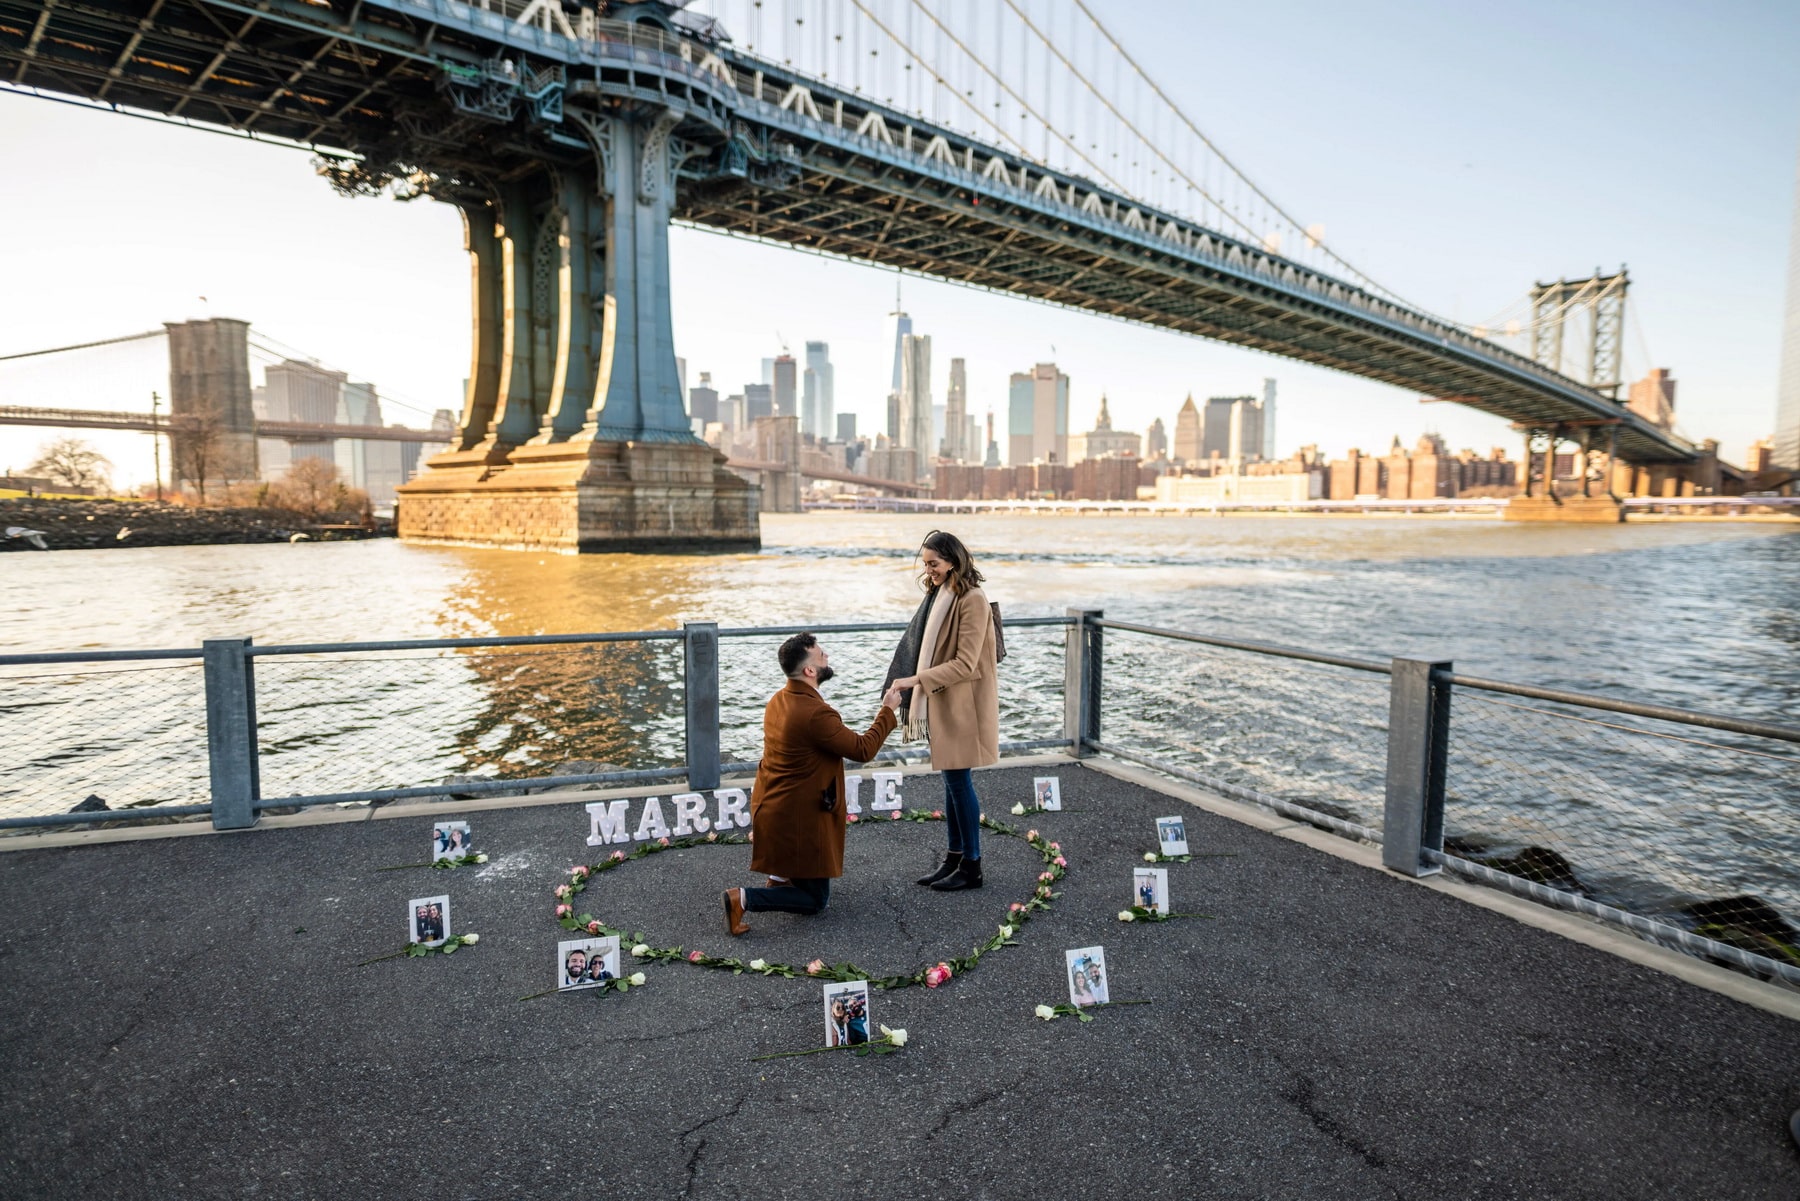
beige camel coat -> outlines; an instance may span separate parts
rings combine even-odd
[[[927,720],[932,767],[939,771],[983,767],[999,761],[996,647],[990,605],[981,588],[974,588],[954,597],[941,594],[938,603],[949,601],[954,605],[946,614],[932,654],[932,666],[918,673],[920,684],[928,693]]]
[[[805,681],[789,679],[766,705],[764,751],[751,797],[753,848],[751,870],[796,879],[840,878],[845,834],[845,758],[862,763],[875,755],[896,724],[895,712],[883,706],[869,729],[860,736],[846,727],[837,712],[823,700],[817,690]],[[821,809],[821,796],[836,798],[831,810]]]

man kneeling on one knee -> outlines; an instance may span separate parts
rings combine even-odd
[[[873,725],[860,736],[846,727],[836,710],[825,703],[818,689],[833,676],[826,651],[809,632],[786,639],[777,653],[788,682],[766,704],[764,750],[751,799],[752,871],[769,873],[769,888],[730,888],[723,893],[727,924],[733,936],[748,933],[745,912],[778,911],[814,916],[826,907],[831,879],[841,876],[846,825],[844,760],[863,762],[872,759],[896,725],[901,690],[889,689]]]

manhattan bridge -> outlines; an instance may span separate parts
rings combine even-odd
[[[0,86],[309,147],[329,184],[345,194],[427,197],[461,209],[473,271],[473,347],[467,396],[451,451],[432,462],[448,488],[658,479],[683,485],[723,528],[744,516],[721,466],[701,462],[675,374],[667,232],[677,222],[1227,342],[1354,374],[1506,418],[1552,454],[1560,444],[1638,464],[1689,462],[1696,448],[1620,403],[1619,288],[1557,287],[1534,307],[1522,350],[1504,344],[1500,332],[1439,318],[1382,286],[1246,177],[1135,61],[1084,0],[765,0],[689,4],[503,0],[0,0]],[[1585,362],[1569,364],[1562,325],[1584,308],[1593,321]]]

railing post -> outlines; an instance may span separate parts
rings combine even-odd
[[[684,624],[684,676],[688,786],[691,791],[715,790],[720,785],[720,703],[717,622],[690,622]]]
[[[253,826],[257,820],[255,804],[260,794],[253,673],[247,652],[251,639],[210,639],[203,642],[203,656],[212,819],[214,829],[238,829]]]
[[[1395,659],[1392,664],[1382,859],[1385,867],[1416,878],[1437,873],[1441,868],[1425,861],[1422,850],[1442,851],[1451,687],[1442,677],[1452,670],[1451,662]]]
[[[1070,753],[1078,759],[1093,754],[1090,744],[1100,741],[1100,712],[1102,669],[1102,628],[1094,623],[1103,616],[1103,610],[1069,608],[1066,613],[1075,621],[1066,629],[1064,700],[1065,706],[1063,737],[1071,741]]]

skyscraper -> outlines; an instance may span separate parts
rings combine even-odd
[[[745,402],[745,421],[747,425],[762,417],[773,416],[772,386],[765,383],[745,384],[744,398]]]
[[[942,451],[943,456],[953,462],[965,462],[974,455],[974,448],[966,444],[967,422],[966,372],[964,358],[951,358],[945,421],[945,436]]]
[[[834,370],[829,358],[829,345],[821,341],[809,341],[805,343],[807,406],[812,412],[811,424],[803,422],[803,432],[810,432],[820,437],[829,437],[835,428]]]
[[[1190,393],[1177,414],[1173,461],[1184,464],[1194,462],[1202,458],[1202,424],[1198,409]]]
[[[987,445],[983,463],[984,468],[1001,466],[1001,462],[995,432],[994,414],[991,409],[987,412],[986,421]]]
[[[1015,373],[1010,377],[1008,430],[1009,434],[1008,463],[1015,466],[1039,463],[1067,464],[1068,460],[1068,412],[1070,379],[1053,363],[1039,363],[1028,373]]]
[[[929,466],[935,446],[933,439],[933,409],[930,385],[931,359],[931,340],[929,335],[915,335],[908,333],[901,338],[901,378],[898,393],[898,419],[900,434],[897,446],[917,451],[917,461],[923,471]]]
[[[1153,461],[1166,458],[1168,451],[1168,439],[1162,419],[1158,418],[1152,422],[1146,436],[1146,459]]]
[[[887,431],[890,440],[900,444],[901,440],[899,401],[902,379],[902,340],[912,333],[913,326],[910,317],[901,307],[899,281],[896,285],[896,309],[889,316],[892,332],[891,340],[894,348],[891,385],[888,396]]]
[[[709,372],[700,372],[699,385],[689,390],[689,415],[691,420],[707,423],[719,421],[719,392],[711,386],[711,376]]]
[[[1260,457],[1265,461],[1275,461],[1275,444],[1276,379],[1265,378],[1263,391],[1261,421],[1261,437]]]
[[[1205,460],[1215,456],[1227,458],[1231,455],[1233,411],[1239,398],[1231,397],[1212,397],[1207,401],[1203,412],[1202,433],[1198,457]]]
[[[798,401],[796,361],[790,354],[785,353],[773,360],[772,396],[775,416],[798,416]]]
[[[1797,176],[1795,205],[1789,245],[1786,304],[1772,461],[1775,466],[1800,470],[1800,176]]]

